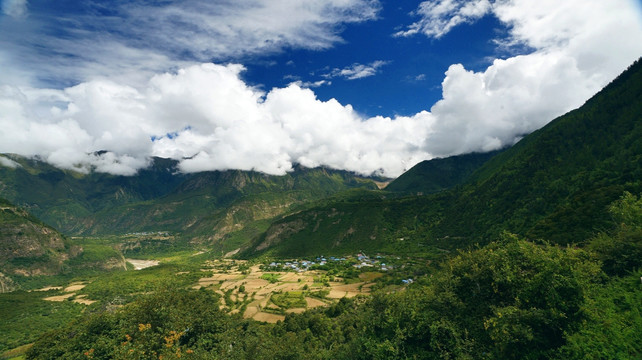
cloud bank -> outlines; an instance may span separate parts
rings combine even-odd
[[[322,165],[368,174],[374,173],[395,177],[421,160],[476,151],[487,151],[510,145],[554,118],[580,105],[642,54],[642,27],[635,2],[627,0],[568,0],[564,2],[519,0],[464,2],[443,0],[423,3],[416,13],[423,17],[420,22],[410,25],[404,36],[446,37],[450,29],[485,15],[495,16],[510,27],[509,38],[496,39],[500,46],[524,45],[533,49],[531,53],[497,60],[482,72],[471,71],[458,64],[450,66],[442,83],[442,99],[427,110],[408,116],[365,118],[352,108],[335,100],[320,101],[313,91],[295,84],[262,92],[242,80],[243,65],[219,65],[211,63],[189,64],[176,71],[159,73],[134,83],[112,79],[95,79],[59,90],[10,85],[0,86],[0,151],[40,157],[57,166],[85,171],[93,170],[129,176],[148,164],[150,155],[179,159],[181,170],[187,172],[235,168],[283,175],[295,162],[310,167]]]
[[[18,152],[27,156],[39,155],[56,166],[86,171],[94,167],[99,171],[128,175],[145,166],[149,155],[181,159],[180,169],[187,172],[232,168],[278,174],[291,170],[293,162],[310,167],[323,165],[365,173],[380,171],[387,175],[394,175],[430,155],[419,149],[427,133],[429,117],[422,114],[412,118],[383,118],[363,119],[349,106],[344,106],[335,101],[320,102],[311,90],[303,89],[295,84],[264,93],[245,84],[239,77],[244,68],[239,65],[202,64],[153,77],[145,88],[138,89],[107,81],[88,82],[59,91],[31,89],[27,90],[5,87],[0,90],[0,125],[4,130],[0,136],[0,152]],[[111,151],[96,156],[98,149]]]

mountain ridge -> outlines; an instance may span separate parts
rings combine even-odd
[[[506,149],[482,153],[472,153],[428,160],[423,161],[417,164],[397,178],[385,187],[386,191],[413,193],[419,195],[434,193],[445,190],[462,183],[476,170],[492,157],[500,153]]]
[[[321,167],[311,169],[296,165],[293,171],[281,176],[269,175],[253,171],[232,170],[203,172],[188,174],[178,173],[175,160],[155,158],[149,168],[140,170],[138,175],[126,177],[99,173],[82,174],[59,169],[36,159],[28,159],[13,155],[4,155],[19,165],[14,168],[0,167],[0,194],[28,209],[44,221],[70,235],[115,235],[135,232],[168,231],[192,242],[214,244],[229,252],[224,240],[230,233],[237,233],[231,247],[265,229],[265,221],[286,212],[292,207],[352,188],[377,189],[375,182],[350,172]]]

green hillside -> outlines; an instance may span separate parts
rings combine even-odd
[[[0,270],[0,293],[14,290],[16,286],[12,278],[19,276],[53,275],[62,272],[63,262],[80,251],[79,249],[73,249],[69,241],[64,236],[54,229],[46,225],[31,215],[26,211],[15,206],[0,197]]]
[[[96,173],[83,174],[57,169],[37,159],[27,159],[14,155],[5,155],[20,165],[14,168],[0,167],[0,194],[28,209],[44,221],[69,235],[96,236],[154,232],[169,232],[184,240],[206,244],[218,251],[227,252],[233,250],[267,229],[270,220],[298,206],[353,188],[377,189],[375,183],[348,172],[323,168],[309,169],[297,165],[293,172],[280,176],[267,175],[258,172],[233,170],[183,174],[177,172],[176,161],[154,158],[150,167],[130,177]]]
[[[437,236],[460,236],[472,241],[493,239],[502,228],[533,238],[542,238],[562,244],[580,242],[609,226],[609,219],[604,211],[607,205],[628,191],[636,194],[642,192],[642,62],[638,61],[619,77],[579,108],[551,122],[543,128],[527,136],[515,146],[492,159],[477,172],[462,191],[454,193],[452,203],[444,212],[443,221],[434,229]]]
[[[370,199],[346,204],[342,202],[324,204],[316,208],[284,218],[274,223],[245,254],[267,251],[287,255],[324,253],[359,247],[372,250],[396,248],[407,249],[430,246],[454,248],[489,242],[505,230],[534,239],[544,239],[562,244],[583,242],[598,232],[612,227],[606,207],[627,191],[636,194],[642,192],[642,62],[638,61],[613,82],[578,109],[550,122],[547,126],[527,136],[513,147],[492,158],[471,175],[465,183],[453,190],[430,196],[418,196],[401,199]],[[279,245],[270,251],[271,238],[278,238]],[[338,211],[342,215],[332,222],[330,215]],[[410,178],[419,179],[415,171]],[[405,243],[399,245],[401,237]]]
[[[267,231],[256,238],[252,244],[241,253],[241,257],[252,257],[258,254],[268,254],[279,257],[296,257],[323,254],[338,255],[362,251],[371,252],[380,251],[399,254],[430,255],[434,249],[431,244],[430,230],[427,225],[439,221],[441,210],[446,205],[449,198],[440,193],[432,197],[395,198],[380,192],[358,192],[350,196],[332,197],[307,209],[285,216],[271,224]]]
[[[40,219],[67,234],[79,234],[86,226],[86,218],[97,211],[127,203],[150,200],[168,194],[185,179],[183,175],[176,173],[176,162],[171,160],[155,158],[149,168],[141,170],[136,176],[127,177],[98,173],[84,174],[67,170],[60,170],[40,160],[5,154],[1,156],[9,158],[20,166],[13,168],[0,166],[0,195],[18,205],[28,210]]]
[[[476,170],[492,157],[501,151],[493,151],[485,153],[474,153],[435,159],[423,161],[416,165],[393,181],[385,188],[386,191],[403,192],[420,195],[433,193],[441,191],[462,183]]]

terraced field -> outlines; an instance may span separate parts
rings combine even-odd
[[[325,271],[283,272],[264,272],[259,265],[248,266],[244,261],[235,260],[216,260],[208,263],[204,271],[213,271],[213,276],[201,278],[195,288],[211,288],[224,297],[220,307],[228,309],[231,313],[241,312],[245,318],[252,318],[259,321],[274,322],[284,319],[286,313],[293,312],[300,312],[316,307],[325,306],[343,297],[351,297],[368,294],[376,276],[368,276],[366,281],[347,284],[340,278],[334,278],[334,281],[324,283],[317,281],[325,275]]]

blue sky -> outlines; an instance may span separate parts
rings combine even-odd
[[[585,101],[642,55],[642,7],[639,0],[540,0],[439,0],[417,1],[367,0],[216,0],[74,1],[0,0],[0,152],[36,156],[62,168],[130,175],[148,164],[151,156],[174,157],[185,172],[235,168],[283,175],[297,162],[306,166],[323,166],[395,177],[421,160],[509,146],[524,136]]]
[[[487,16],[472,24],[456,28],[439,40],[424,36],[406,37],[393,37],[399,28],[412,22],[416,17],[411,14],[419,2],[381,1],[381,8],[376,19],[348,26],[342,33],[343,41],[324,51],[295,50],[269,56],[245,59],[248,70],[244,77],[251,83],[267,87],[284,86],[295,80],[311,83],[325,81],[323,85],[314,87],[319,98],[325,100],[335,98],[345,104],[352,104],[356,110],[369,116],[382,115],[386,116],[411,115],[428,108],[441,98],[441,82],[448,67],[454,63],[463,63],[468,69],[477,70],[485,69],[496,57],[506,55],[491,41],[496,37],[507,32],[505,27],[492,16]],[[379,65],[370,75],[355,79],[340,75],[330,76],[335,69],[351,69],[357,64],[372,68],[378,61]]]

